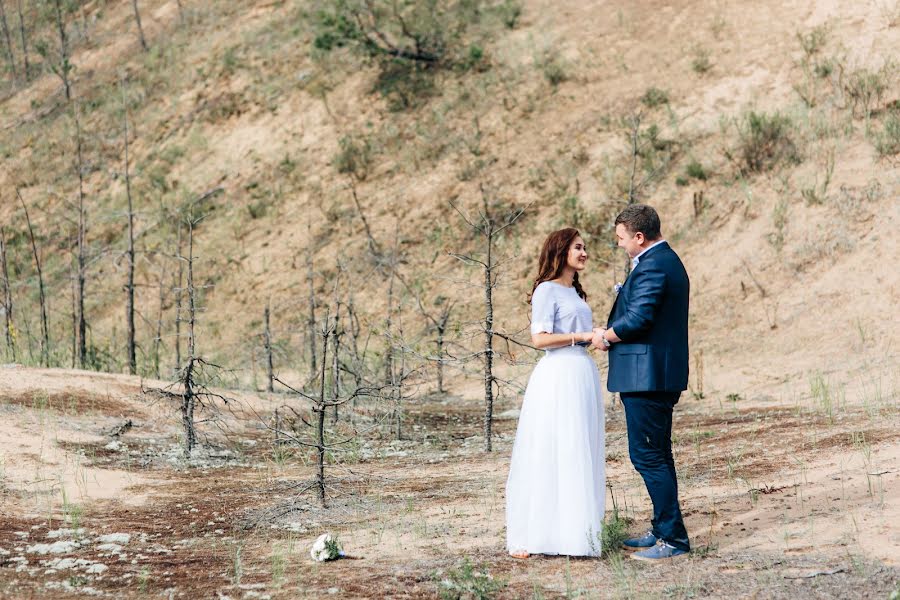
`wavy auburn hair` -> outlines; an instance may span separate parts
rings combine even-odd
[[[531,294],[528,299],[529,304],[537,286],[543,282],[556,279],[561,276],[566,265],[569,250],[576,237],[580,236],[579,231],[573,228],[565,228],[551,233],[544,242],[540,255],[538,275],[534,282]],[[582,299],[586,300],[587,296],[579,281],[577,271],[574,275],[573,283],[575,290]]]

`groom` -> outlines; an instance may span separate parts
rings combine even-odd
[[[596,329],[593,345],[609,352],[608,391],[619,392],[625,409],[630,459],[643,478],[653,504],[652,528],[645,535],[624,541],[625,549],[638,550],[631,558],[656,561],[686,554],[691,548],[679,506],[676,474],[672,452],[671,434],[673,409],[688,381],[688,326],[689,280],[682,262],[661,235],[659,215],[651,206],[635,204],[624,209],[615,220],[617,242],[632,258],[632,271],[619,290],[605,329]]]

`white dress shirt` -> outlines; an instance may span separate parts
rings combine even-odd
[[[640,261],[640,257],[642,256],[651,249],[656,246],[666,241],[661,238],[645,249],[640,253],[632,259],[632,269],[638,265]]]

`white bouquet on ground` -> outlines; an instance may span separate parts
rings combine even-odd
[[[346,555],[341,548],[336,536],[334,536],[329,533],[325,533],[318,537],[311,549],[310,553],[313,560],[320,562],[335,560]]]

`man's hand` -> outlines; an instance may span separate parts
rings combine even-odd
[[[594,328],[594,334],[591,341],[593,347],[600,350],[604,351],[608,351],[608,347],[603,342],[603,335],[605,332],[605,328]]]

